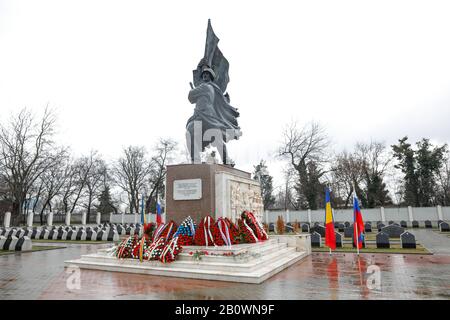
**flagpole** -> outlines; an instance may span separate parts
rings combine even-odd
[[[356,236],[354,231],[354,236],[356,239],[356,243],[357,253],[358,257],[360,253],[359,249],[358,224],[356,220],[356,216],[355,209],[354,207],[354,229],[356,226]],[[353,185],[353,202],[357,201],[356,192],[356,187],[354,183]]]

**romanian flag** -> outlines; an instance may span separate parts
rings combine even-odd
[[[325,245],[329,247],[330,249],[335,250],[336,248],[336,241],[334,225],[333,217],[330,199],[330,191],[328,187],[326,188],[326,192],[325,221]]]
[[[354,212],[354,222],[353,226],[354,230],[354,238],[353,236],[355,246],[357,246],[359,250],[360,249],[362,248],[364,240],[364,224],[359,206],[359,202],[355,192],[353,197],[354,199],[354,206],[353,204]]]
[[[162,223],[161,208],[160,202],[159,200],[159,196],[157,196],[156,208],[157,214],[156,220],[157,224],[158,225]]]

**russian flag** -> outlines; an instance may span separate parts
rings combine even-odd
[[[325,245],[329,247],[330,249],[335,250],[336,248],[336,239],[334,225],[333,217],[330,198],[330,191],[328,187],[327,187],[325,191],[326,191],[325,198],[326,196],[325,215]]]
[[[364,240],[364,223],[362,217],[361,211],[360,210],[358,198],[357,197],[355,192],[354,194],[354,202],[353,206],[354,212],[354,222],[353,226],[354,230],[354,244],[360,249],[362,248]]]
[[[160,202],[159,200],[159,196],[157,196],[156,207],[157,214],[156,221],[157,225],[161,224],[162,223],[161,208]]]

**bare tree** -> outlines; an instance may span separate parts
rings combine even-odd
[[[302,128],[299,128],[297,122],[293,122],[286,127],[283,133],[283,141],[278,151],[278,157],[288,160],[293,169],[296,171],[298,179],[296,186],[300,204],[303,202],[302,198],[304,198],[309,208],[314,209],[322,202],[320,198],[321,194],[317,191],[322,187],[320,181],[326,172],[325,165],[328,160],[325,156],[329,144],[329,140],[323,128],[317,123],[312,122],[306,125]]]
[[[33,185],[36,181],[45,171],[50,170],[58,157],[54,151],[55,144],[53,140],[56,117],[47,107],[39,121],[26,109],[22,109],[17,115],[13,116],[7,124],[0,124],[0,172],[3,181],[5,181],[8,187],[13,205],[12,220],[13,223],[18,223],[24,208],[24,203]]]
[[[90,221],[90,216],[94,201],[96,200],[100,192],[100,190],[103,185],[105,178],[107,175],[107,167],[105,161],[99,156],[97,152],[93,151],[90,155],[88,165],[89,170],[86,174],[86,178],[84,182],[85,186],[83,206],[86,210],[87,214],[87,221]]]
[[[129,146],[123,150],[123,156],[121,157],[114,163],[112,175],[117,186],[127,193],[130,210],[130,213],[139,212],[139,195],[145,191],[145,185],[148,181],[149,176],[154,168],[155,164],[151,162],[147,159],[147,152],[143,147]]]
[[[164,186],[166,174],[166,166],[171,159],[172,154],[176,149],[177,145],[175,141],[168,139],[160,138],[154,150],[154,156],[152,156],[150,165],[151,169],[148,179],[148,192],[146,192],[148,195],[146,202],[146,211],[149,212],[152,208],[156,206],[156,202],[158,195],[163,194],[164,190]]]
[[[66,162],[68,161],[68,155],[66,150],[62,148],[62,150],[58,152],[59,156],[60,157],[56,158],[54,164],[51,169],[44,172],[39,179],[40,180],[39,187],[39,194],[35,202],[36,203],[42,198],[42,204],[40,212],[40,222],[42,226],[44,223],[43,215],[46,208],[48,207],[51,213],[53,207],[52,202],[55,197],[59,195],[68,177],[65,173]]]
[[[351,199],[352,194],[354,190],[354,186],[358,189],[360,185],[364,178],[364,164],[361,159],[353,154],[343,151],[336,156],[332,170],[331,175],[334,186],[334,195],[340,196],[342,199],[344,207],[348,207]]]

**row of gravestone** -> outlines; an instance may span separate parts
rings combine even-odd
[[[301,231],[308,233],[313,232],[315,228],[320,227],[324,228],[319,222],[315,222],[312,228],[308,222],[307,222],[302,224],[301,225]],[[349,228],[353,229],[353,225],[347,221],[343,223],[335,222],[334,224],[335,228],[340,232],[345,232],[345,230]],[[449,223],[439,220],[438,225],[441,232],[450,232],[450,228]],[[408,228],[408,223],[403,220],[396,224],[393,220],[388,222],[388,226],[397,226],[403,228],[403,229]],[[365,222],[365,232],[372,232],[373,227],[371,222]],[[380,221],[376,222],[378,232],[383,231],[381,230],[387,226]],[[424,221],[426,228],[432,228],[433,226],[431,220]],[[288,232],[293,230],[292,224],[288,223],[286,225],[285,231]],[[419,222],[414,220],[411,224],[413,228],[419,228]],[[275,231],[275,227],[274,223],[269,223],[269,231]],[[399,238],[399,235],[395,236]]]
[[[15,228],[9,229],[1,227],[0,230],[0,250],[15,251],[27,251],[32,249],[32,242],[30,238],[26,231],[20,228]]]
[[[406,249],[416,248],[416,241],[415,236],[411,233],[405,230],[400,236],[400,240],[401,248]],[[388,234],[384,232],[379,232],[376,236],[376,248],[390,248],[390,238]],[[320,236],[322,235],[315,231],[311,233],[311,247],[322,247],[322,239],[325,236]],[[336,247],[343,247],[343,239],[342,234],[335,232],[336,240]],[[353,248],[355,245],[353,241],[353,236],[352,238]],[[365,247],[365,242],[362,243],[363,247]]]
[[[0,229],[0,236],[10,237],[13,236],[20,239],[22,237],[28,237],[32,239],[51,240],[71,240],[112,241],[119,241],[119,235],[116,229],[112,227],[96,226],[98,227],[81,227],[65,226],[67,227],[60,226],[58,227],[54,226],[52,227],[37,227],[22,229],[23,228]]]

